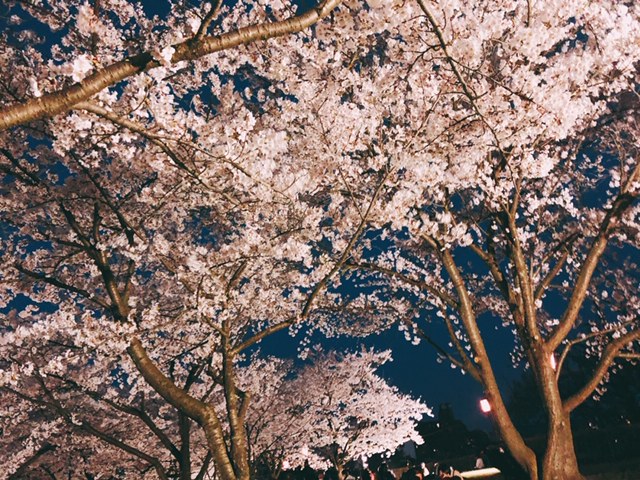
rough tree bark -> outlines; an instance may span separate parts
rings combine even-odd
[[[178,387],[160,371],[149,357],[140,340],[134,337],[129,345],[128,352],[134,363],[145,379],[166,401],[200,425],[203,429],[218,473],[222,480],[249,480],[249,465],[234,465],[238,458],[230,458],[225,440],[223,429],[213,406],[193,397]],[[236,446],[232,451],[242,447]],[[231,442],[235,441],[232,437]]]

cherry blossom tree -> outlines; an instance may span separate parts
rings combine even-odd
[[[42,5],[18,4],[10,22],[43,21],[63,36],[59,45],[53,45],[51,63],[44,60],[33,31],[11,37],[12,31],[5,32],[5,58],[16,70],[4,73],[4,104],[31,94],[36,100],[8,108],[6,117],[30,121],[45,116],[44,121],[5,133],[2,139],[3,205],[2,271],[3,307],[16,310],[15,321],[3,325],[3,395],[36,397],[16,388],[15,382],[28,384],[34,371],[48,375],[48,365],[69,367],[101,357],[117,358],[116,366],[130,376],[140,376],[169,404],[202,428],[217,474],[224,479],[249,478],[248,450],[244,419],[250,399],[237,388],[234,363],[237,356],[267,335],[307,320],[327,283],[344,262],[366,224],[366,205],[375,203],[385,178],[384,171],[372,173],[370,197],[360,204],[347,197],[329,207],[323,195],[340,177],[325,163],[308,156],[308,173],[294,173],[284,165],[298,161],[298,144],[288,150],[287,132],[262,110],[278,108],[278,98],[251,99],[237,87],[243,82],[242,56],[232,55],[185,66],[170,52],[188,48],[174,42],[192,35],[187,43],[195,48],[209,41],[231,46],[292,31],[324,16],[336,3],[324,4],[293,20],[265,25],[271,18],[288,16],[283,4],[268,8],[241,3],[212,25],[219,6],[192,11],[176,5],[161,31],[172,32],[156,39],[158,25],[124,2],[102,2],[93,9],[63,1]],[[224,403],[210,403],[207,391],[186,391],[188,372],[200,365],[223,390]],[[137,38],[141,48],[150,43],[154,57],[134,71],[144,72],[112,90],[104,88],[136,72],[128,70],[140,61],[124,58]],[[90,391],[106,390],[112,380],[108,375],[89,374]],[[260,25],[229,34],[206,36],[207,24],[220,33],[243,23]],[[67,109],[69,97],[77,110],[52,121],[46,115]],[[146,462],[162,477],[163,463],[129,451]],[[38,356],[40,342],[57,344],[50,357]],[[103,85],[95,102],[76,103],[91,96],[93,84]],[[192,114],[182,109],[182,97],[197,91],[191,102]],[[33,358],[25,363],[11,351],[16,345]],[[244,61],[266,54],[257,48],[243,53]],[[305,48],[311,51],[324,41],[314,36]],[[47,436],[42,435],[31,451],[46,447]],[[290,159],[277,165],[272,158],[279,152]],[[202,14],[202,23],[189,34],[186,30]],[[74,421],[68,411],[58,410],[58,416]],[[83,78],[93,67],[99,69],[93,77]],[[251,82],[260,80],[256,71],[250,71]],[[303,44],[302,36],[291,39],[292,44]],[[319,244],[332,241],[331,252]],[[52,392],[50,406],[58,404]],[[15,472],[24,463],[10,465]],[[260,116],[269,120],[258,126]],[[126,26],[134,18],[133,31]]]
[[[440,355],[481,382],[492,404],[500,432],[512,453],[533,478],[580,478],[570,427],[570,413],[595,391],[619,363],[637,359],[639,330],[637,313],[638,197],[637,110],[638,54],[634,45],[640,38],[638,7],[617,2],[524,4],[449,2],[439,5],[419,1],[416,11],[405,10],[413,20],[387,20],[386,31],[335,78],[338,92],[317,91],[313,99],[329,111],[357,110],[363,126],[352,139],[351,150],[332,135],[333,130],[321,124],[323,141],[344,153],[343,170],[352,195],[358,197],[358,173],[386,161],[390,172],[382,196],[385,205],[372,211],[368,233],[345,265],[355,273],[341,280],[346,287],[333,289],[335,304],[318,312],[328,320],[338,314],[353,329],[383,327],[402,318],[410,337],[423,335],[433,341],[427,330],[419,330],[421,319],[440,319],[451,338],[450,345],[438,346]],[[548,419],[547,450],[538,458],[511,422],[485,343],[493,325],[514,333],[514,361],[534,371]],[[561,397],[558,379],[564,360],[578,343],[588,343],[588,353],[601,359],[588,382],[577,391]],[[354,283],[362,286],[362,294],[353,294]]]
[[[137,370],[166,401],[203,427],[218,471],[227,468],[226,475],[236,475],[234,468],[245,468],[238,474],[249,475],[244,419],[249,399],[235,386],[234,358],[265,336],[308,318],[315,300],[360,233],[363,222],[334,231],[337,239],[348,231],[343,252],[325,256],[313,270],[306,267],[304,255],[313,241],[307,230],[323,221],[323,216],[301,210],[281,196],[260,212],[242,207],[243,202],[258,203],[253,195],[232,198],[237,194],[205,183],[201,174],[196,178],[180,169],[159,176],[150,170],[125,167],[115,155],[98,161],[103,167],[85,162],[94,154],[101,158],[99,142],[84,138],[88,146],[74,145],[67,153],[73,164],[66,164],[50,149],[35,166],[6,150],[14,190],[5,197],[3,220],[7,231],[3,246],[15,260],[3,270],[3,284],[9,309],[19,304],[18,291],[29,296],[29,303],[21,309],[14,324],[4,325],[3,383],[31,375],[35,359],[39,368],[93,361],[95,356],[128,354],[133,363],[119,366],[132,376]],[[209,376],[225,388],[225,408],[221,411],[206,401],[206,392],[189,393],[183,388],[189,367],[206,363]],[[58,342],[57,333],[69,339],[45,361],[38,352],[39,342]],[[21,363],[9,353],[16,344],[34,357],[30,363]],[[176,358],[184,365],[174,379],[166,372]],[[129,172],[118,179],[121,189],[114,189],[109,179],[117,178],[122,167]],[[220,212],[210,198],[220,194],[226,205]],[[143,162],[145,145],[129,144]],[[34,202],[27,205],[19,198],[22,186]],[[86,373],[96,382],[110,383],[109,377]],[[150,151],[147,160],[158,162],[158,154]],[[371,201],[375,201],[377,188],[374,184]],[[154,360],[146,353],[149,348],[154,352]],[[26,231],[37,222],[37,231]],[[323,235],[321,226],[314,235]],[[227,450],[226,441],[235,445]]]
[[[407,238],[406,232],[390,228],[379,231],[382,239],[394,238],[394,247],[376,258],[366,254],[348,265],[355,270],[348,282],[358,282],[368,290],[376,284],[377,293],[366,292],[355,304],[354,315],[360,315],[361,304],[387,318],[391,311],[401,318],[401,327],[410,341],[426,340],[436,348],[438,356],[482,384],[501,436],[532,478],[581,478],[573,450],[570,414],[588,398],[603,395],[609,375],[626,365],[633,369],[639,356],[638,277],[638,178],[640,169],[636,150],[596,151],[602,138],[582,149],[586,144],[560,147],[550,172],[527,179],[522,172],[498,172],[497,178],[514,184],[494,206],[478,200],[488,193],[480,189],[441,192],[443,201],[435,208],[416,205],[414,223],[416,234]],[[507,385],[500,385],[495,373],[489,346],[492,330],[502,328],[512,333],[515,346],[511,356],[515,365],[532,370],[547,416],[547,443],[544,455],[538,460],[512,423],[502,395]],[[579,389],[567,392],[560,382],[562,368],[574,352],[597,359],[591,375]],[[448,343],[438,342],[434,323],[440,323],[449,337]],[[630,131],[637,132],[637,120],[633,119]],[[636,136],[635,132],[622,135],[627,140]],[[575,149],[565,157],[564,148]]]
[[[6,187],[3,192],[3,251],[8,259],[2,270],[4,306],[18,309],[15,322],[4,327],[3,395],[36,400],[28,391],[33,372],[51,379],[47,365],[70,367],[108,355],[129,377],[141,376],[169,404],[201,427],[218,474],[224,479],[249,478],[248,445],[243,424],[250,398],[236,386],[234,359],[265,336],[311,318],[330,279],[339,271],[359,238],[387,177],[384,165],[366,173],[370,188],[367,197],[351,197],[333,149],[306,156],[306,167],[299,160],[309,143],[298,135],[301,128],[316,122],[280,89],[295,72],[280,80],[281,66],[272,60],[288,50],[309,56],[326,42],[320,30],[309,40],[293,36],[286,46],[273,45],[272,53],[257,47],[244,53],[183,65],[172,51],[184,48],[175,43],[199,12],[176,10],[166,23],[167,38],[153,40],[155,28],[141,14],[120,2],[101,3],[99,10],[53,2],[44,9],[26,5],[17,13],[46,21],[64,37],[48,63],[31,35],[7,38],[6,57],[16,67],[5,86],[9,101],[31,94],[36,100],[7,109],[5,118],[45,119],[3,135],[2,164]],[[124,28],[131,17],[143,34],[148,31],[154,59],[135,76],[111,90],[104,88],[120,78],[102,63],[126,70],[139,60],[122,60],[137,32]],[[283,5],[278,9],[239,5],[213,27],[221,31],[256,17],[258,22],[285,14]],[[222,387],[223,403],[210,403],[206,391],[185,389],[190,369],[204,364],[208,376]],[[66,386],[72,381],[93,392],[105,390],[112,380],[105,372],[89,374],[88,384],[56,372]],[[161,478],[165,463],[135,447],[128,452],[150,465]],[[73,419],[68,410],[56,408],[59,417],[100,436],[86,421]],[[275,112],[287,108],[291,113],[292,127],[285,130]],[[92,94],[74,96],[77,91],[93,92],[92,84],[104,85],[92,102],[76,103]],[[57,345],[49,357],[36,355],[41,342]],[[238,87],[248,80],[252,85],[267,82],[255,95]],[[40,391],[52,391],[48,407],[57,407],[56,395],[49,383],[40,383]],[[69,108],[68,98],[76,110],[52,120],[45,116]],[[11,351],[16,345],[33,358],[24,362]],[[346,142],[355,132],[344,128],[342,142]],[[212,20],[216,10],[213,5],[202,21]],[[257,63],[250,71],[243,70],[245,62]],[[187,110],[183,98],[194,94]],[[178,358],[180,369],[170,371]],[[83,78],[93,67],[96,75]]]
[[[249,478],[248,449],[243,423],[250,401],[237,386],[233,360],[268,334],[287,328],[307,332],[365,334],[401,321],[410,338],[433,340],[422,319],[441,319],[452,345],[437,346],[439,354],[481,382],[491,400],[501,434],[512,453],[534,479],[581,478],[571,439],[570,412],[605,380],[613,364],[635,359],[637,344],[637,304],[638,193],[637,116],[620,106],[636,93],[640,6],[616,0],[531,2],[390,1],[326,2],[293,18],[284,4],[239,3],[232,8],[207,3],[199,10],[175,4],[166,19],[152,18],[125,2],[113,0],[90,5],[71,2],[15,3],[3,33],[1,88],[2,254],[2,305],[19,311],[21,321],[1,333],[33,338],[41,322],[63,330],[80,348],[61,349],[59,361],[66,365],[75,351],[127,353],[134,368],[164,400],[201,426],[222,479]],[[492,325],[514,332],[514,359],[534,371],[549,421],[547,451],[539,460],[511,422],[485,344]],[[556,374],[577,343],[589,344],[588,352],[602,360],[584,389],[562,398]],[[219,409],[182,389],[189,365],[201,364],[224,386],[225,408]],[[30,368],[3,355],[3,371],[26,375]],[[170,379],[169,366],[175,357],[185,364],[181,378]],[[57,34],[39,44],[45,23]],[[278,41],[249,42],[282,34]]]
[[[371,350],[340,355],[334,352],[313,351],[310,355],[311,362],[294,371],[289,364],[271,359],[264,367],[251,369],[253,375],[245,377],[262,391],[252,395],[253,401],[247,417],[252,453],[255,459],[266,458],[273,472],[279,471],[285,461],[292,467],[301,466],[307,461],[314,468],[336,467],[342,479],[344,465],[350,460],[363,460],[374,454],[391,452],[407,441],[423,443],[415,428],[418,421],[431,412],[426,405],[400,392],[377,374],[376,370],[391,359],[391,352],[375,352]],[[271,382],[265,389],[262,372],[269,368],[279,373],[281,381]]]
[[[400,316],[409,337],[434,342],[439,355],[483,384],[501,435],[512,453],[533,478],[581,478],[573,446],[570,413],[595,392],[617,366],[638,358],[638,303],[637,286],[639,165],[637,147],[637,55],[628,49],[639,33],[637,8],[617,3],[536,5],[530,2],[512,8],[502,5],[420,2],[422,30],[427,37],[420,52],[412,56],[399,83],[407,88],[387,120],[397,129],[379,149],[394,152],[386,206],[366,245],[348,263],[355,273],[344,282],[361,284],[364,293],[358,296],[336,294],[336,310],[352,308],[355,319],[378,311],[382,325]],[[547,416],[547,446],[539,459],[511,422],[486,344],[494,326],[514,333],[514,361],[533,370]],[[588,344],[588,353],[600,359],[590,378],[581,388],[562,397],[558,380],[563,363],[577,343]],[[422,321],[439,319],[450,336],[449,345],[438,345]]]
[[[16,327],[12,332],[3,334],[3,357],[12,359],[2,381],[2,448],[5,467],[2,478],[41,478],[46,473],[50,478],[116,476],[128,478],[158,478],[203,479],[213,468],[207,443],[201,431],[192,427],[187,417],[166,403],[140,376],[131,362],[122,362],[121,352],[86,347],[82,339],[74,338],[59,324],[36,322],[29,328],[24,328],[24,320],[11,315],[4,327]],[[191,366],[182,379],[179,359],[174,359],[169,368],[169,377],[186,391],[203,396],[214,387],[199,364]]]

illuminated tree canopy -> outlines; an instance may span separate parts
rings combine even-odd
[[[365,335],[400,324],[410,341],[433,342],[437,354],[480,382],[492,404],[502,439],[532,479],[581,479],[573,446],[569,413],[603,386],[611,370],[638,360],[640,167],[637,142],[640,5],[616,0],[580,1],[324,1],[313,6],[270,2],[162,2],[155,13],[126,0],[9,2],[0,41],[1,286],[0,379],[4,421],[21,440],[9,456],[10,473],[33,470],[62,443],[104,463],[113,455],[158,478],[206,476],[210,464],[222,480],[247,480],[250,476],[250,447],[246,424],[252,398],[241,389],[238,364],[264,338],[283,329],[302,336],[300,351],[305,356],[312,335]],[[513,333],[513,362],[533,371],[548,419],[547,448],[539,459],[509,418],[485,342],[494,327]],[[121,402],[152,416],[123,412],[156,429],[152,445],[115,445],[122,437],[100,438],[110,419],[102,415]],[[565,362],[577,350],[599,359],[589,380],[570,396],[561,396],[557,378]],[[92,421],[75,419],[70,406],[79,398],[91,398]],[[73,424],[96,444],[62,440]],[[440,323],[451,337],[441,346],[430,333]],[[38,410],[31,419],[16,414],[28,405]],[[192,431],[197,467],[189,458]],[[168,472],[164,455],[180,468]],[[150,414],[138,402],[150,397]]]

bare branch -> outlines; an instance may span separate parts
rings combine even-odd
[[[608,238],[612,229],[616,226],[618,219],[633,202],[635,197],[624,192],[618,196],[611,207],[607,212],[598,233],[591,246],[577,278],[573,292],[563,316],[559,324],[549,338],[548,343],[550,349],[555,350],[567,336],[573,327],[583,304],[593,275],[608,242]]]
[[[459,306],[458,310],[475,356],[474,361],[477,365],[477,370],[486,394],[496,413],[495,417],[502,435],[510,437],[512,444],[517,446],[518,450],[525,456],[533,456],[532,452],[514,425],[504,403],[481,333],[478,326],[470,295],[451,252],[447,249],[438,249],[443,263],[453,283],[459,299]],[[467,369],[471,372],[476,366],[472,365]],[[437,243],[434,239],[430,241]]]
[[[458,303],[454,297],[444,290],[424,281],[418,280],[410,277],[395,270],[383,267],[370,263],[355,263],[347,262],[345,266],[350,269],[360,269],[378,272],[398,279],[408,284],[425,290],[441,300],[451,307],[457,307]]]
[[[615,358],[621,356],[620,351],[632,342],[640,339],[640,329],[636,329],[612,341],[605,349],[596,368],[591,377],[580,390],[575,393],[563,402],[563,406],[567,412],[571,412],[588,398],[589,398],[598,386],[615,360]]]
[[[631,360],[636,360],[640,359],[640,353],[621,353],[617,355],[617,358],[619,358]]]
[[[559,378],[563,365],[571,349],[578,344],[584,343],[591,339],[598,337],[601,337],[620,330],[628,325],[635,323],[636,320],[631,320],[612,327],[587,334],[585,334],[568,342],[564,347],[557,363],[556,372],[556,379]]]

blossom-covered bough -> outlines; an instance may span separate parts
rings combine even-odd
[[[16,2],[23,8],[50,27],[63,27],[56,24],[61,16],[77,9],[76,35],[87,37],[91,42],[91,60],[86,54],[75,59],[71,64],[71,76],[77,83],[70,85],[62,85],[50,92],[42,93],[34,76],[28,77],[35,98],[4,108],[0,120],[0,130],[48,117],[67,111],[79,103],[132,76],[159,66],[191,61],[215,52],[223,51],[259,40],[274,38],[301,31],[327,16],[342,1],[338,0],[325,0],[302,14],[278,21],[259,23],[215,35],[208,35],[209,27],[219,13],[223,1],[205,2],[209,8],[202,17],[198,11],[181,18],[176,16],[169,25],[174,27],[181,20],[187,22],[192,31],[188,38],[178,43],[156,47],[152,50],[130,53],[124,48],[125,32],[119,32],[114,28],[117,23],[104,20],[110,15],[118,15],[120,25],[127,26],[128,15],[140,21],[140,27],[154,28],[147,19],[141,16],[140,5],[136,8],[126,2],[111,2],[105,6],[95,2],[93,9],[88,3],[78,4],[71,2],[51,2],[50,8]],[[106,56],[98,54],[105,47],[112,47]],[[92,61],[101,63],[93,68]],[[180,30],[174,30],[174,34],[180,34]],[[86,73],[96,70],[85,77]],[[146,46],[143,40],[140,46]]]
[[[239,2],[231,8],[208,3],[192,10],[176,3],[162,19],[122,0],[89,2],[53,1],[12,3],[3,35],[0,111],[0,170],[2,174],[2,304],[7,318],[2,331],[2,396],[22,405],[49,390],[49,410],[71,386],[83,396],[90,392],[139,408],[139,391],[201,425],[197,467],[210,460],[223,480],[247,479],[250,473],[244,420],[251,398],[237,386],[235,360],[264,337],[279,330],[365,334],[401,321],[410,334],[433,340],[426,320],[440,320],[451,335],[451,346],[438,346],[440,354],[482,383],[492,403],[502,438],[533,479],[580,478],[571,437],[569,414],[602,383],[611,365],[637,358],[638,322],[638,187],[637,118],[638,6],[615,0],[530,2],[374,1],[325,2],[294,20],[284,3]],[[538,460],[511,422],[484,343],[494,325],[514,332],[515,360],[534,370],[549,419],[548,451]],[[58,409],[33,435],[29,448],[11,457],[11,471],[34,466],[52,451],[46,446],[75,420]],[[561,366],[578,350],[602,359],[589,384],[568,397],[561,397],[557,382]],[[167,462],[129,452],[129,459],[161,476]],[[131,438],[131,446],[146,455],[146,444]],[[181,478],[196,474],[185,460]],[[210,402],[214,383],[223,402]],[[165,444],[153,450],[177,458]],[[185,390],[191,371],[200,378]],[[559,363],[555,372],[549,360],[554,353]],[[257,40],[282,33],[276,41]]]
[[[117,367],[116,361],[96,361],[96,354],[67,356],[71,366],[65,370],[61,364],[56,368],[46,360],[60,361],[54,351],[60,349],[61,335],[56,335],[54,340],[44,341],[38,349],[38,354],[14,380],[3,385],[3,456],[8,469],[3,472],[4,478],[63,478],[67,477],[88,478],[117,474],[140,478],[186,478],[184,473],[193,471],[193,478],[204,478],[212,469],[206,441],[200,431],[190,428],[184,417],[143,384],[132,386],[126,385],[119,376],[101,370]],[[193,368],[184,387],[189,390],[199,373]],[[89,359],[91,366],[85,366]]]

